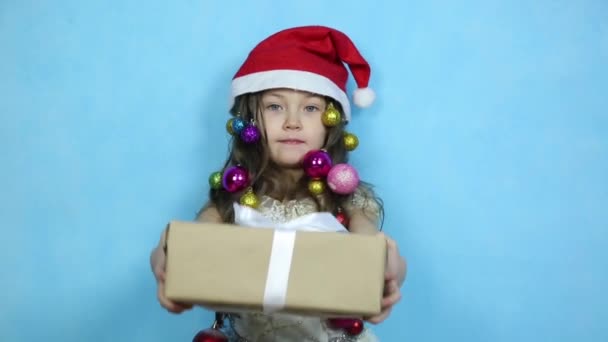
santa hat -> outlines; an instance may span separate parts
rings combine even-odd
[[[232,95],[231,100],[240,95],[275,88],[288,88],[310,92],[331,97],[342,105],[347,121],[351,119],[351,108],[346,91],[348,72],[345,66],[347,64],[359,88],[354,91],[353,102],[360,107],[366,107],[372,104],[375,98],[375,93],[368,86],[370,75],[370,66],[362,56],[348,36],[341,32],[331,28],[320,26],[307,26],[287,29],[272,35],[258,44],[250,53],[248,57],[235,75],[232,82]]]

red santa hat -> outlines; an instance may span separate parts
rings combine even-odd
[[[346,91],[348,72],[344,64],[347,64],[359,88],[354,91],[353,102],[360,107],[366,107],[372,104],[375,98],[375,94],[372,89],[368,87],[370,76],[370,66],[362,56],[348,36],[341,32],[331,28],[320,26],[305,26],[292,28],[278,32],[259,43],[250,53],[245,61],[233,78],[231,100],[240,95],[275,88],[288,88],[310,92],[331,97],[342,105],[347,121],[351,119],[351,108]]]

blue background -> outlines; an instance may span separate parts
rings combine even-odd
[[[386,204],[385,231],[397,240],[410,265],[403,298],[388,321],[374,328],[383,341],[607,341],[608,219],[608,4],[604,1],[409,1],[382,4],[347,1],[92,1],[60,0],[51,2],[5,0],[0,3],[0,198],[1,236],[0,341],[186,341],[212,321],[202,309],[174,316],[161,309],[155,297],[156,286],[147,259],[168,219],[192,219],[207,195],[207,175],[220,166],[225,156],[227,137],[225,130],[230,79],[251,48],[264,37],[286,27],[308,24],[328,24],[349,34],[372,65],[372,83],[379,99],[371,109],[355,111],[350,130],[358,134],[362,142],[351,158],[364,179],[376,185]]]

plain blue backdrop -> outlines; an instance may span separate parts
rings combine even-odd
[[[230,79],[253,45],[274,32],[294,25],[328,24],[349,34],[372,65],[372,85],[379,97],[374,107],[355,111],[350,129],[362,139],[351,160],[364,179],[376,185],[386,205],[385,231],[397,240],[410,265],[403,298],[388,321],[374,328],[383,341],[608,341],[608,137],[608,3],[604,1],[406,1],[402,2],[310,1],[46,1],[0,1],[0,206],[1,230],[0,341],[189,341],[196,331],[211,324],[211,315],[199,309],[177,316],[162,310],[155,298],[156,285],[147,259],[168,219],[192,219],[205,200],[208,174],[222,165],[228,139],[225,129]]]

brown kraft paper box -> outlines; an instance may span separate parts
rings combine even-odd
[[[209,309],[226,312],[264,311],[264,296],[275,229],[252,228],[223,224],[171,221],[168,226],[166,246],[167,256],[165,294],[167,298],[174,301],[201,305]],[[383,293],[386,256],[386,242],[383,236],[340,233],[296,231],[284,305],[280,312],[323,317],[366,317],[380,313]]]

